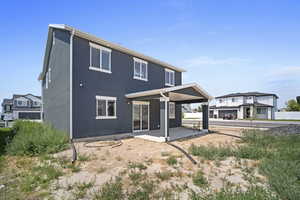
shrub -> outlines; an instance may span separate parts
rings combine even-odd
[[[193,181],[194,185],[198,186],[199,187],[203,187],[208,185],[208,181],[207,180],[204,176],[203,172],[199,170],[193,177]]]
[[[18,121],[14,124],[13,128],[15,132],[15,135],[11,143],[7,146],[6,150],[8,154],[15,155],[28,155],[32,156],[39,155],[45,153],[54,153],[62,150],[67,147],[68,138],[66,133],[59,131],[55,129],[49,125],[41,123],[36,122],[24,121]]]
[[[2,155],[5,151],[6,146],[12,139],[14,135],[13,129],[9,128],[0,128],[0,155]]]

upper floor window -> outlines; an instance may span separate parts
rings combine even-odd
[[[97,96],[96,96],[96,119],[116,119],[116,97]]]
[[[169,118],[171,119],[175,119],[175,102],[169,102]]]
[[[17,100],[14,102],[18,105],[16,106],[26,106],[27,105],[27,101]]]
[[[90,64],[89,69],[103,72],[110,73],[111,73],[111,49],[109,49],[93,43],[89,43],[90,47]]]
[[[175,72],[171,70],[167,69],[165,69],[165,85],[170,86],[174,86],[175,84]]]
[[[219,103],[222,103],[223,101],[223,99],[219,99]]]
[[[232,98],[232,102],[235,102],[237,100],[234,98]]]
[[[148,67],[147,69],[148,63],[146,61],[136,58],[134,58],[134,79],[137,79],[147,81],[148,79]]]

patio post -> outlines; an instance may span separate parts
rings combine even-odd
[[[202,127],[204,131],[208,131],[209,127],[209,106],[208,102],[204,102],[206,103],[202,103]]]
[[[169,107],[169,98],[167,97],[161,97],[160,100],[160,129],[161,133],[165,136],[165,140],[168,141],[169,141],[169,111],[168,113]]]

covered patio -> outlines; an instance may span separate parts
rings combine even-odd
[[[200,130],[189,128],[181,127],[177,127],[175,128],[169,128],[169,141],[174,141],[180,139],[188,138],[198,136],[203,135],[207,133],[207,131]],[[146,132],[140,133],[135,134],[135,137],[140,138],[146,139],[159,142],[165,142],[165,135],[158,129],[156,130],[151,130]]]
[[[133,128],[133,133],[136,137],[140,137],[146,139],[162,142],[170,141],[175,140],[182,138],[194,136],[200,134],[207,133],[209,128],[208,125],[209,116],[208,113],[208,106],[209,100],[213,98],[202,88],[198,85],[194,83],[164,88],[151,90],[127,94],[126,97],[131,103],[155,100],[159,101],[159,129],[150,129],[143,131],[139,132],[135,132]],[[202,129],[196,130],[180,127],[170,128],[170,118],[169,114],[170,106],[170,102],[178,104],[202,103]],[[181,124],[181,115],[180,117],[180,126]]]

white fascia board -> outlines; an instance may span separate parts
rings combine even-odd
[[[197,91],[200,93],[209,100],[211,100],[213,97],[207,93],[204,89],[197,84],[195,83],[190,83],[192,84],[188,84],[177,86],[166,88],[157,89],[140,92],[133,93],[125,95],[128,98],[133,98],[145,96],[160,94],[161,92],[163,93],[170,92],[178,90],[187,88],[192,87]]]

